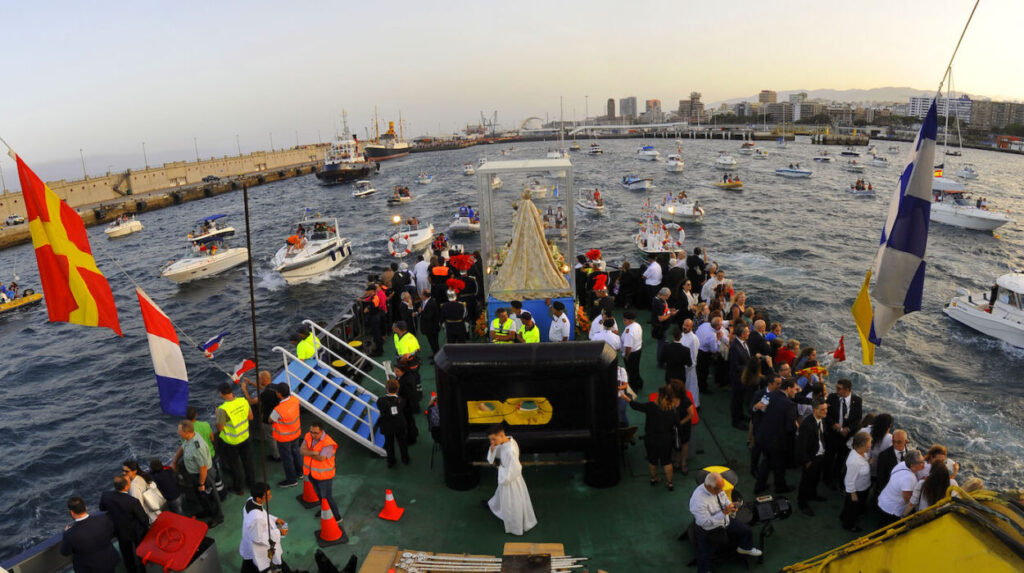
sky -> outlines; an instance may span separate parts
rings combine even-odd
[[[660,98],[666,110],[695,90],[709,103],[774,90],[903,86],[936,89],[973,5],[969,0],[860,0],[856,2],[735,0],[731,2],[655,1],[446,1],[436,2],[261,1],[91,2],[0,2],[0,134],[45,180],[82,177],[82,157],[90,175],[177,160],[225,155],[329,140],[338,128],[343,109],[357,135],[371,131],[375,105],[382,122],[403,116],[406,136],[451,133],[497,111],[500,125],[512,129],[529,116],[557,118],[561,96],[566,120],[602,114],[608,97]],[[1019,41],[1024,5],[1020,0],[982,0],[954,64],[956,90],[1001,99],[1024,100],[1024,52]],[[4,155],[0,161],[8,190],[19,188],[14,163]]]

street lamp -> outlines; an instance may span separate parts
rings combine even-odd
[[[148,162],[148,158],[146,150],[146,145],[144,141],[143,140],[142,145],[142,146],[144,157],[145,168],[148,169],[149,167]]]

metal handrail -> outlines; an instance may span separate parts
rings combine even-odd
[[[383,371],[388,378],[391,373],[388,367],[376,361],[372,358],[349,344],[332,333],[310,320],[307,319],[302,322],[307,325],[315,332],[321,332],[331,339],[369,362]],[[360,369],[355,365],[351,365],[354,369],[375,382],[383,388],[387,385],[370,374]],[[325,345],[321,345],[321,349],[326,351],[337,359],[344,359]]]
[[[372,420],[370,416],[371,410],[377,410],[375,404],[368,403],[358,396],[313,368],[308,368],[311,372],[330,384],[350,397],[366,406],[366,419],[364,420],[362,416],[355,414],[334,400],[310,385],[314,393],[327,398],[328,402],[338,407],[344,412],[370,425],[372,424]],[[288,360],[290,357],[293,361],[304,362],[286,350],[276,345],[272,350],[282,354],[284,365],[284,371],[289,378],[294,375],[288,369]]]

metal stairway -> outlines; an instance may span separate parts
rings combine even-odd
[[[383,394],[384,383],[390,374],[390,365],[379,363],[315,323],[307,320],[303,323],[310,327],[320,342],[316,357],[305,361],[300,360],[291,352],[279,346],[272,349],[283,357],[284,367],[274,378],[274,383],[286,382],[303,407],[334,429],[381,456],[385,455],[383,434],[372,430],[380,414],[376,405],[378,396],[361,383],[379,387]]]

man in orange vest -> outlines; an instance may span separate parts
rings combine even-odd
[[[303,475],[299,473],[299,469],[302,465],[300,450],[301,442],[300,409],[298,399],[290,395],[290,387],[285,381],[277,384],[276,392],[280,401],[271,413],[270,417],[273,438],[277,444],[286,478],[277,484],[280,488],[297,486],[297,479],[302,479]]]
[[[303,457],[303,475],[308,475],[315,492],[321,500],[327,500],[334,519],[340,522],[342,520],[333,496],[333,478],[335,474],[335,456],[337,452],[337,444],[323,429],[319,422],[312,422],[301,446],[300,451]]]

